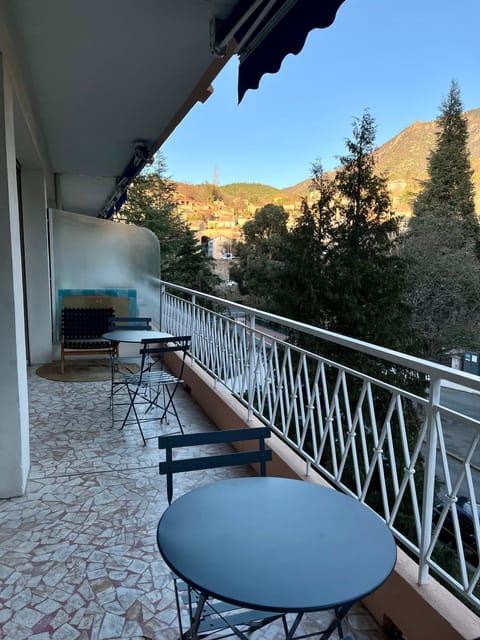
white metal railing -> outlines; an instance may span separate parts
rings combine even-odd
[[[470,520],[460,507],[465,497],[473,506],[480,500],[480,418],[480,377],[244,306],[168,283],[162,283],[161,328],[175,334],[192,334],[192,359],[247,406],[250,417],[255,415],[268,425],[305,460],[307,474],[312,466],[339,488],[375,509],[386,522],[399,542],[419,563],[418,582],[425,583],[431,569],[476,608],[480,607],[480,531],[478,511],[474,508]],[[342,347],[363,362],[368,361],[367,371],[320,355],[333,345]],[[457,393],[466,408],[448,407],[447,393]],[[298,346],[304,338],[315,339],[315,352]]]

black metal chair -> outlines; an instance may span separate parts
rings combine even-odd
[[[109,321],[109,331],[118,330],[150,330],[152,321],[151,317],[138,317],[134,316],[124,317],[113,316]]]
[[[266,462],[272,460],[272,451],[265,446],[265,439],[270,437],[270,428],[260,427],[178,435],[165,435],[158,438],[159,449],[165,449],[166,460],[159,463],[159,474],[166,475],[167,485],[167,498],[170,505],[173,495],[173,477],[175,473],[258,463],[260,475],[266,476]],[[214,638],[222,638],[235,635],[246,639],[245,633],[250,633],[278,619],[282,618],[285,634],[287,630],[285,616],[279,612],[251,610],[210,597],[205,600],[201,594],[175,575],[173,575],[176,603],[181,639],[189,638],[190,630],[197,616],[202,616],[198,631],[198,638],[225,632],[225,634]],[[195,447],[204,445],[229,444],[236,442],[248,443],[254,441],[258,444],[254,450],[230,451],[216,455],[200,456],[197,450],[194,457],[189,458],[173,459],[173,449]],[[188,629],[184,630],[182,619],[182,608],[188,616]]]
[[[174,396],[179,386],[183,381],[182,377],[186,358],[191,342],[191,336],[171,336],[171,337],[142,340],[142,346],[139,353],[141,359],[140,372],[125,375],[122,380],[129,395],[129,406],[120,428],[122,429],[130,422],[136,422],[145,446],[146,440],[142,427],[143,422],[152,422],[156,421],[168,423],[169,416],[174,416],[176,420],[181,433],[183,434],[183,428],[174,403]],[[178,373],[174,374],[164,367],[164,354],[175,352],[180,356],[180,363]]]
[[[272,451],[265,447],[265,439],[270,437],[270,427],[260,427],[258,428],[247,428],[188,434],[159,436],[158,441],[159,449],[165,450],[166,460],[159,463],[159,471],[161,475],[166,475],[167,485],[167,497],[170,505],[173,497],[173,474],[180,472],[209,469],[221,467],[235,466],[259,463],[260,475],[266,476],[266,462],[272,460]],[[243,451],[228,451],[219,455],[200,456],[196,455],[190,458],[173,459],[173,449],[216,444],[230,444],[236,442],[247,442],[249,441],[258,441],[258,446],[255,450]]]
[[[141,356],[120,356],[119,349],[119,342],[112,344],[110,356],[111,360],[111,378],[110,407],[112,411],[112,426],[115,420],[114,417],[114,397],[127,388],[124,381],[125,370],[128,373],[133,373],[140,367],[141,361]],[[116,330],[139,330],[150,331],[152,319],[149,317],[118,317],[114,316],[109,318],[108,327],[109,332]],[[127,401],[117,403],[116,405],[129,404]]]

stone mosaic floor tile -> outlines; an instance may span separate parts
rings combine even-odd
[[[136,425],[128,425],[120,432],[112,423],[109,407],[109,382],[73,383],[54,382],[38,377],[32,368],[29,373],[31,469],[25,496],[0,502],[0,639],[5,640],[175,640],[179,637],[172,578],[157,549],[155,536],[158,520],[167,505],[164,479],[158,475],[158,462],[162,456],[151,439],[144,448]],[[249,474],[249,470],[236,468],[180,474],[175,479],[175,494],[180,494],[201,484],[227,477]],[[187,432],[213,429],[212,425],[187,393],[179,390],[175,402]],[[355,605],[345,629],[358,640],[381,640],[383,636],[361,605]],[[283,636],[277,624],[252,634],[252,640],[276,640]],[[309,633],[324,623],[325,614],[306,618],[303,627]],[[149,437],[159,433],[151,424],[145,431]]]

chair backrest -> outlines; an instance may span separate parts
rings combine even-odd
[[[70,308],[66,307],[62,309],[62,334],[65,339],[77,340],[82,339],[98,339],[108,331],[110,320],[114,313],[114,308]]]
[[[112,317],[109,322],[108,331],[118,330],[151,330],[151,317]]]
[[[147,338],[142,340],[139,353],[142,359],[141,367],[141,371],[150,369],[158,363],[162,363],[164,354],[171,352],[179,352],[182,361],[181,370],[183,373],[185,358],[191,344],[191,336],[170,336],[163,338]]]
[[[144,373],[157,369],[164,369],[164,354],[171,352],[178,352],[180,359],[180,369],[174,373],[178,379],[182,378],[184,369],[186,356],[191,344],[191,336],[172,336],[163,338],[147,338],[142,340],[139,354],[141,358],[139,383],[142,384]]]
[[[258,427],[199,433],[160,436],[158,440],[158,449],[165,449],[166,455],[166,460],[159,463],[159,473],[167,476],[167,494],[168,502],[171,503],[173,495],[173,473],[214,468],[259,463],[261,476],[266,476],[266,462],[272,460],[272,451],[265,447],[265,439],[271,436],[270,427]],[[173,449],[211,444],[240,442],[257,440],[258,449],[252,451],[230,452],[218,455],[202,456],[173,460]]]

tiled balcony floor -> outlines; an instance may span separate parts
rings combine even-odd
[[[131,426],[122,431],[112,428],[108,400],[108,382],[68,383],[50,381],[39,377],[32,368],[29,372],[29,391],[31,422],[31,471],[25,496],[0,502],[0,638],[4,640],[75,640],[138,639],[173,640],[178,638],[172,579],[157,550],[155,536],[158,519],[167,505],[164,478],[158,475],[159,453],[153,440],[144,448],[136,427]],[[356,604],[347,620],[347,629],[358,640],[382,640],[384,636],[364,609]],[[214,428],[195,403],[182,390],[176,398],[187,433]],[[249,474],[246,468],[180,474],[174,483],[177,495],[199,484],[234,475]],[[253,640],[274,640],[282,637],[277,626],[252,634]],[[321,627],[322,614],[309,618],[304,625],[305,633]]]

